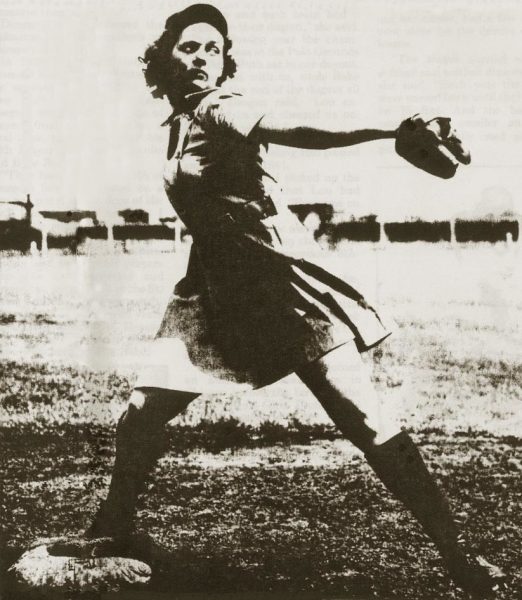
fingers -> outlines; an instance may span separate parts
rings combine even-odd
[[[427,122],[426,127],[435,133],[440,140],[441,143],[449,150],[460,163],[467,165],[471,163],[471,158],[469,150],[464,147],[461,140],[459,138],[456,130],[451,124],[451,119],[447,117],[436,117]]]
[[[464,147],[461,141],[456,134],[456,130],[452,129],[451,131],[451,135],[446,138],[442,138],[442,142],[448,149],[457,159],[461,163],[467,165],[471,164],[471,156],[469,150]]]

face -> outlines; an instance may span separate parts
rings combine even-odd
[[[223,72],[224,62],[223,52],[224,46],[224,39],[220,32],[208,23],[196,23],[185,28],[181,33],[179,38],[172,51],[174,62],[175,75],[182,89],[186,93],[207,89],[215,87]]]

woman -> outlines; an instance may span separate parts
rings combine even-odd
[[[378,404],[359,354],[378,344],[390,334],[391,327],[360,293],[321,264],[322,258],[300,225],[280,202],[276,181],[263,169],[263,155],[269,143],[305,148],[324,149],[395,137],[395,130],[332,131],[278,121],[277,115],[265,114],[245,98],[221,86],[236,70],[224,15],[210,5],[198,4],[170,16],[161,37],[146,50],[144,75],[155,97],[167,97],[174,110],[167,122],[170,132],[164,179],[167,196],[192,235],[193,241],[185,277],[177,284],[154,343],[155,368],[142,373],[117,429],[117,455],[109,494],[88,531],[89,537],[124,537],[132,531],[136,501],[144,481],[164,448],[160,432],[201,393],[218,393],[259,388],[293,372],[310,389],[345,436],[363,451],[370,465],[388,489],[410,509],[439,550],[455,582],[476,595],[494,587],[496,569],[484,562],[468,561],[457,541],[457,531],[446,500],[438,489],[411,438],[393,424],[378,420]]]

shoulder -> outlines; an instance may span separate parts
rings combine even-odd
[[[196,116],[203,121],[232,130],[243,136],[248,137],[259,121],[261,120],[265,113],[261,105],[255,97],[233,90],[219,88],[209,93],[201,102],[196,112]]]
[[[238,103],[242,104],[249,101],[253,101],[251,97],[238,91],[219,88],[212,91],[205,96],[200,103],[196,111],[196,114],[203,114],[209,110],[215,109],[220,107]]]

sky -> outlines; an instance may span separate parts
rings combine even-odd
[[[257,97],[266,110],[301,116],[303,123],[340,129],[376,128],[393,129],[405,118],[417,112],[429,116],[448,116],[471,151],[472,165],[460,167],[452,181],[440,180],[414,168],[395,154],[391,139],[328,151],[310,151],[271,146],[268,167],[284,187],[288,202],[330,202],[343,214],[377,214],[385,219],[415,217],[430,218],[473,217],[506,212],[522,213],[522,35],[522,7],[513,0],[400,0],[329,0],[325,2],[301,0],[222,0],[214,3],[228,18],[238,70],[234,88]],[[39,210],[95,209],[101,219],[123,208],[145,208],[153,218],[172,213],[161,184],[168,131],[159,125],[171,112],[166,101],[153,100],[145,86],[138,57],[161,32],[166,18],[190,3],[161,0],[1,0],[0,11],[0,200],[23,200],[28,192]]]

